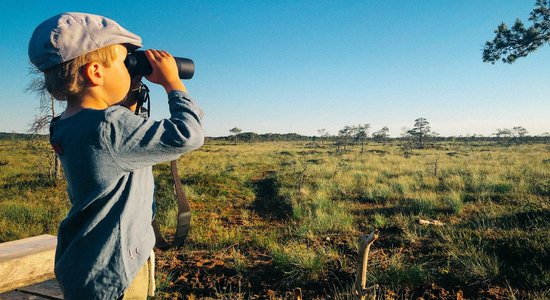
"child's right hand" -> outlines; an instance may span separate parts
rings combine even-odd
[[[145,51],[145,54],[149,61],[152,67],[152,73],[145,77],[150,81],[154,83],[159,84],[164,87],[167,93],[171,92],[172,90],[176,90],[187,91],[184,85],[180,79],[178,73],[178,72],[174,57],[165,51],[161,50],[156,50],[150,49]]]

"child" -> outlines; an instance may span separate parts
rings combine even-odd
[[[67,189],[72,208],[59,226],[55,263],[55,274],[66,299],[146,299],[153,273],[152,250],[156,240],[151,223],[153,217],[152,206],[154,188],[152,166],[161,162],[174,160],[183,154],[203,145],[204,137],[201,123],[202,111],[186,92],[186,88],[179,78],[174,58],[165,51],[147,50],[146,55],[152,66],[153,73],[145,78],[162,86],[167,91],[171,117],[160,121],[147,120],[135,115],[131,110],[119,104],[131,107],[136,103],[125,96],[129,93],[131,79],[124,62],[128,51],[142,46],[140,37],[126,30],[112,20],[100,16],[80,13],[62,13],[43,22],[35,29],[29,44],[30,61],[44,74],[44,87],[55,99],[67,101],[66,111],[51,122],[50,142],[61,160],[67,182]]]

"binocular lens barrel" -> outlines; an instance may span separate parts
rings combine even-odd
[[[150,63],[146,56],[144,51],[134,51],[129,53],[127,57],[124,62],[129,72],[131,77],[140,76],[146,76],[152,74],[152,68]],[[176,57],[174,57],[177,65],[179,77],[181,79],[190,79],[193,77],[195,68],[194,63],[191,59]]]

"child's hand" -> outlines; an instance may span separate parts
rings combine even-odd
[[[165,89],[167,93],[173,90],[179,90],[186,91],[186,89],[179,77],[177,67],[173,56],[165,51],[161,50],[154,50],[150,49],[145,51],[145,54],[149,61],[152,67],[152,73],[145,77],[150,81],[162,85]]]

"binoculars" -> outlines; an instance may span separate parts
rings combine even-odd
[[[134,51],[129,53],[126,58],[124,62],[129,72],[131,77],[142,76],[146,76],[152,74],[152,69],[151,65],[149,61],[145,55],[145,52],[140,50],[141,51]],[[181,79],[190,79],[193,77],[195,68],[194,63],[191,59],[176,57],[174,57],[176,62],[177,67],[180,80]]]

